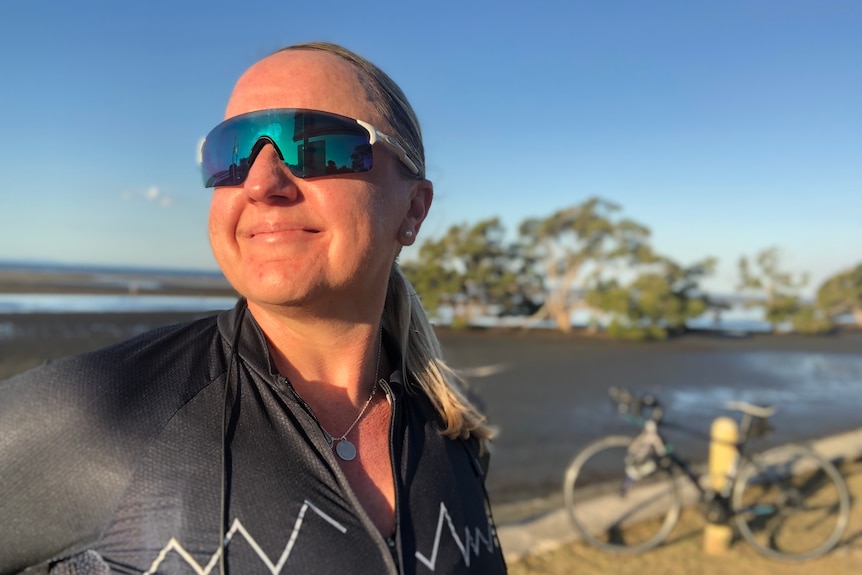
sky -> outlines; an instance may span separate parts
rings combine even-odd
[[[253,62],[286,45],[313,40],[337,42],[375,62],[401,85],[420,117],[435,200],[418,240],[441,236],[450,226],[499,216],[513,235],[525,217],[544,217],[595,195],[621,205],[620,214],[650,227],[654,248],[685,265],[712,255],[720,264],[707,289],[732,292],[738,279],[736,261],[770,247],[779,247],[786,271],[810,273],[809,293],[827,277],[862,262],[862,2],[854,0],[592,1],[458,1],[412,2],[157,0],[138,2],[79,0],[0,0],[0,199],[0,260],[216,270],[205,230],[211,190],[203,188],[195,160],[198,142],[220,121],[235,80]]]

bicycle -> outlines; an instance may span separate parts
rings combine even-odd
[[[667,538],[678,521],[683,504],[699,503],[707,521],[720,524],[734,522],[740,535],[766,557],[788,560],[808,560],[824,554],[837,545],[847,526],[850,513],[850,497],[845,481],[836,466],[806,446],[794,444],[771,448],[749,456],[746,449],[748,442],[771,430],[767,420],[776,410],[743,402],[729,402],[726,407],[741,413],[739,425],[740,440],[734,444],[736,457],[721,491],[717,492],[703,486],[696,470],[677,454],[661,434],[662,429],[673,428],[709,441],[709,435],[664,420],[664,409],[656,397],[651,395],[634,396],[630,391],[612,388],[610,392],[619,413],[643,430],[635,437],[615,435],[600,439],[586,446],[573,460],[566,470],[563,487],[566,508],[572,524],[586,542],[611,552],[638,553],[656,547]]]

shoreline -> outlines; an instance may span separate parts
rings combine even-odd
[[[435,326],[435,331],[440,339],[455,339],[464,340],[503,337],[518,339],[528,339],[577,344],[610,345],[626,347],[659,347],[678,344],[693,345],[703,344],[750,345],[761,347],[797,349],[818,348],[835,345],[843,349],[842,340],[849,338],[862,340],[862,327],[846,325],[836,327],[831,333],[811,335],[792,333],[747,332],[741,333],[737,330],[703,329],[692,329],[663,340],[637,340],[615,339],[602,332],[590,333],[584,328],[575,328],[569,333],[547,328],[491,327],[472,327],[457,329],[446,326]],[[155,311],[144,310],[66,311],[0,312],[0,321],[17,323],[38,322],[59,318],[75,322],[82,322],[108,319],[120,323],[146,316],[154,316],[155,321],[185,321],[219,313],[222,309],[211,310]],[[233,290],[202,291],[198,289],[167,289],[152,290],[142,289],[137,295],[215,297],[239,297]],[[90,289],[54,291],[29,290],[27,294],[90,295],[132,295],[126,291],[107,288],[103,292]],[[858,347],[851,350],[862,353],[862,347]],[[4,291],[0,288],[0,293],[20,293]]]
[[[862,354],[862,330],[850,327],[825,335],[751,333],[743,337],[730,336],[721,332],[693,331],[661,341],[635,341],[614,339],[602,334],[590,334],[576,330],[566,333],[545,329],[483,328],[453,329],[439,326],[435,330],[443,347],[445,360],[453,367],[464,372],[468,380],[481,379],[483,370],[499,362],[498,345],[503,342],[517,353],[525,346],[556,356],[571,353],[577,355],[593,352],[600,355],[680,352],[685,354],[714,351],[760,351]],[[80,353],[117,343],[158,327],[204,318],[218,313],[223,310],[203,311],[166,311],[42,312],[0,313],[0,380],[46,361]]]

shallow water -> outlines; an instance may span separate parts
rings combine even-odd
[[[34,294],[0,293],[0,314],[39,313],[89,313],[132,312],[185,312],[230,309],[236,302],[236,297],[188,296],[114,294]]]

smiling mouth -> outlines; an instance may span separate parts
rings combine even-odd
[[[279,229],[263,231],[250,232],[247,236],[250,239],[259,239],[276,238],[280,236],[296,236],[308,234],[316,234],[320,232],[320,230],[305,228],[286,228],[284,229]]]

